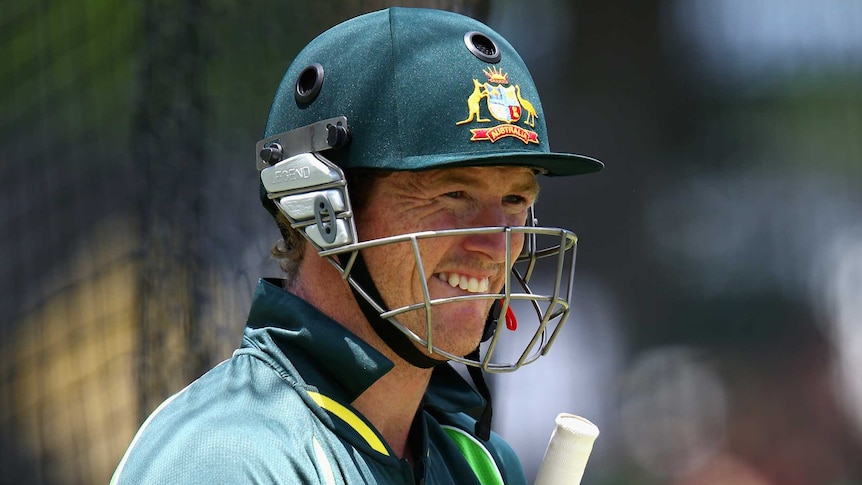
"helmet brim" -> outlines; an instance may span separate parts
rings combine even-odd
[[[468,153],[462,154],[446,154],[406,157],[402,159],[398,167],[392,167],[393,170],[408,170],[417,171],[433,169],[473,166],[522,166],[538,169],[543,175],[554,176],[565,176],[578,175],[596,172],[602,169],[604,165],[601,161],[584,155],[563,153],[537,153],[533,151],[508,151],[506,152],[493,152],[485,154]]]

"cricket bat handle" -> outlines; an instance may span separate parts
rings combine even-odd
[[[597,426],[582,417],[566,413],[561,413],[555,419],[555,425],[534,485],[576,485],[580,483],[595,440],[599,434],[599,430]]]

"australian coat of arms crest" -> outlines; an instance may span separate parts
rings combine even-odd
[[[460,125],[472,122],[483,123],[492,123],[491,118],[484,118],[482,112],[482,101],[486,99],[486,107],[490,116],[501,123],[489,128],[470,129],[472,136],[470,141],[486,141],[495,142],[502,137],[514,137],[526,143],[539,143],[537,133],[517,124],[520,120],[525,126],[535,127],[535,121],[538,115],[533,105],[521,96],[520,86],[516,84],[509,86],[508,74],[490,66],[483,71],[488,81],[481,84],[478,79],[473,79],[474,88],[467,100],[469,114],[467,118],[456,123]]]

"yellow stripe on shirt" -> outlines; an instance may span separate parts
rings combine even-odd
[[[316,392],[308,391],[308,395],[320,406],[324,409],[340,418],[358,433],[369,445],[373,449],[386,456],[390,455],[382,441],[378,436],[365,422],[349,409],[332,399],[326,396]]]

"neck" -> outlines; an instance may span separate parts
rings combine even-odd
[[[371,422],[398,456],[412,461],[413,455],[408,439],[413,422],[430,378],[431,370],[417,368],[401,361],[395,368],[380,379],[351,404]]]
[[[401,458],[413,459],[407,437],[430,379],[432,369],[417,368],[403,360],[388,347],[373,330],[356,303],[349,287],[330,263],[309,250],[301,263],[298,276],[289,286],[290,291],[316,307],[328,316],[343,325],[392,361],[395,365],[393,369],[373,384],[351,404],[358,411],[372,424],[394,452]]]

